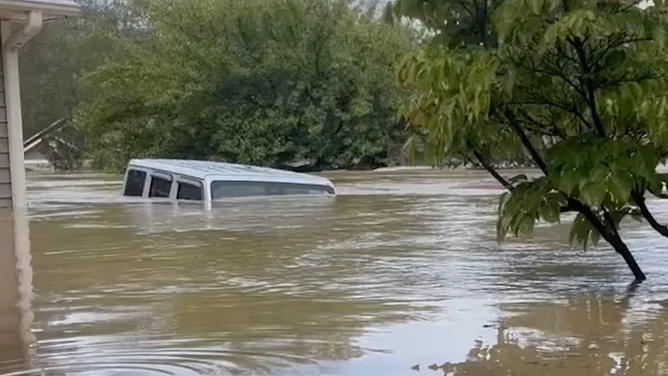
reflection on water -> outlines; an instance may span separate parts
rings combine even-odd
[[[496,338],[491,346],[477,340],[468,352],[466,361],[430,365],[430,369],[441,372],[445,375],[501,375],[505,374],[522,375],[630,375],[665,375],[668,371],[668,308],[658,305],[650,308],[643,319],[630,314],[631,302],[628,296],[618,298],[592,293],[572,297],[561,303],[501,304],[502,310],[515,315],[500,320]]]
[[[568,224],[539,227],[534,238],[496,245],[494,229],[498,187],[481,172],[390,171],[382,172],[330,173],[340,195],[334,198],[238,200],[214,204],[210,211],[198,204],[147,203],[119,197],[119,178],[105,175],[47,175],[30,177],[32,263],[34,271],[33,331],[38,339],[29,357],[0,348],[0,374],[78,374],[127,375],[147,374],[396,375],[436,374],[475,375],[654,375],[663,373],[668,352],[663,335],[667,313],[661,300],[668,299],[668,277],[663,266],[668,254],[664,239],[638,224],[628,223],[625,235],[650,280],[631,294],[625,287],[632,277],[621,259],[603,245],[585,252],[567,247]],[[668,219],[668,206],[652,202],[657,217]],[[7,311],[1,310],[0,323],[10,322]]]

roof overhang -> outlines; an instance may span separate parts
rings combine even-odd
[[[72,1],[66,0],[0,0],[0,19],[5,19],[22,22],[27,21],[28,13],[32,11],[41,11],[44,19],[46,20],[50,19],[77,16],[81,13],[81,7]]]

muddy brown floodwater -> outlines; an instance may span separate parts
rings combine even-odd
[[[216,204],[210,212],[196,204],[130,202],[119,197],[119,177],[101,175],[30,175],[30,219],[34,298],[32,304],[34,342],[28,351],[22,351],[20,342],[0,350],[0,375],[321,375],[546,375],[668,375],[668,290],[668,241],[636,222],[626,223],[624,235],[650,280],[633,292],[626,290],[632,276],[620,257],[603,245],[582,252],[567,245],[568,221],[559,226],[539,227],[534,238],[497,245],[494,229],[498,189],[484,174],[476,172],[390,171],[329,174],[341,194],[335,198],[242,200]],[[657,217],[668,223],[668,205],[651,201]]]

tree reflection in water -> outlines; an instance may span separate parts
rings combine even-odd
[[[657,305],[640,313],[630,313],[629,295],[617,300],[604,294],[589,294],[584,296],[573,297],[563,304],[530,303],[506,305],[501,307],[509,316],[501,319],[498,326],[496,344],[489,346],[477,340],[470,350],[465,361],[456,363],[433,364],[430,368],[444,375],[453,376],[463,375],[476,376],[502,375],[525,376],[594,376],[613,375],[617,376],[662,375],[668,373],[668,308]]]

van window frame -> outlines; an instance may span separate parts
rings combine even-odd
[[[149,174],[150,178],[151,179],[147,179],[148,183],[145,189],[146,197],[153,199],[172,199],[174,192],[174,188],[176,179],[173,174],[169,174],[159,171],[151,170]],[[169,181],[170,185],[170,190],[168,196],[164,197],[151,196],[150,188],[152,184],[154,178],[156,178]]]
[[[151,171],[148,169],[136,166],[131,165],[127,167],[123,183],[123,197],[139,197],[146,198],[147,192],[149,185],[149,179]],[[129,174],[131,170],[144,173],[145,177],[141,196],[128,196],[125,194],[127,187],[128,182]]]
[[[284,196],[305,196],[320,195],[324,196],[329,195],[333,195],[335,191],[332,187],[320,184],[284,182],[244,180],[228,180],[212,179],[208,184],[210,192],[209,193],[211,201],[224,200],[229,198],[246,197],[261,197]],[[268,194],[256,195],[248,195],[226,196],[220,197],[218,198],[214,197],[215,187],[216,184],[230,184],[228,183],[237,184],[255,184],[259,185],[263,184],[293,186],[300,186],[306,189],[316,189],[320,191],[318,194],[304,193],[277,195]]]
[[[206,201],[204,186],[204,182],[197,180],[181,176],[177,176],[175,180],[175,187],[173,188],[174,192],[174,196],[173,198],[179,201],[196,202],[201,202]],[[178,197],[179,184],[183,183],[191,185],[200,188],[200,200],[180,199]]]
[[[160,199],[164,199],[166,198],[153,197],[149,197],[150,193],[151,176],[153,175],[160,178],[167,179],[171,179],[172,185],[170,189],[170,199],[176,199],[178,191],[177,183],[180,181],[194,185],[200,185],[202,189],[202,202],[206,202],[210,201],[209,192],[207,185],[206,179],[202,179],[187,175],[174,173],[160,169],[156,169],[142,166],[128,165],[124,178],[123,185],[123,193],[124,195],[129,170],[134,170],[142,172],[147,175],[144,182],[144,186],[141,198]],[[138,196],[126,196],[129,197],[140,197]]]

